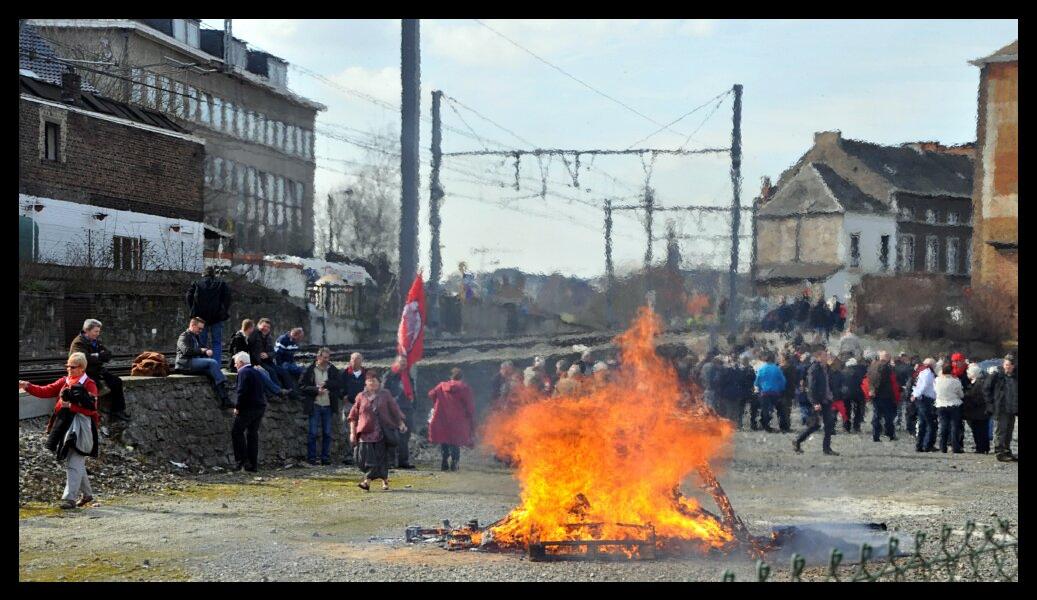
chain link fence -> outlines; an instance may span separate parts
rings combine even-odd
[[[886,553],[879,558],[874,558],[874,548],[866,543],[861,545],[859,558],[856,567],[842,564],[844,556],[840,550],[833,549],[824,574],[820,577],[810,576],[809,580],[866,582],[875,581],[1018,581],[1018,539],[1010,530],[1009,520],[997,518],[997,527],[986,525],[978,533],[975,521],[967,521],[959,545],[953,542],[954,529],[948,525],[943,525],[938,543],[926,546],[926,533],[915,532],[914,553],[906,554],[899,551],[899,539],[894,535],[890,536]],[[807,567],[805,558],[797,553],[792,555],[789,576],[790,581],[803,581]],[[772,567],[762,560],[757,560],[756,581],[761,582],[768,581]],[[723,573],[723,582],[735,581],[735,573],[729,569]]]

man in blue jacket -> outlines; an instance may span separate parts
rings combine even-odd
[[[250,472],[258,471],[258,432],[266,407],[266,401],[264,393],[264,386],[258,371],[252,365],[248,352],[239,352],[234,358],[234,363],[237,370],[237,404],[234,410],[235,419],[233,423],[231,434],[235,461],[234,471],[243,469]]]
[[[299,342],[303,339],[304,331],[302,327],[296,327],[277,338],[274,348],[274,362],[278,367],[291,376],[292,383],[296,385],[304,370],[302,367],[295,363],[294,357],[299,348]]]
[[[758,392],[761,408],[761,425],[764,430],[771,433],[778,432],[770,424],[773,411],[785,392],[786,386],[786,380],[781,370],[774,362],[774,357],[770,352],[764,355],[765,364],[761,366],[756,375],[754,386]]]

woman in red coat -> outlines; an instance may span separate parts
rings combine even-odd
[[[473,447],[473,432],[475,428],[475,410],[472,390],[462,380],[462,374],[460,368],[453,368],[451,372],[451,380],[440,383],[427,394],[433,402],[432,414],[429,427],[429,438],[431,442],[440,444],[442,456],[441,470],[457,471],[460,454],[460,446]],[[448,456],[451,462],[448,466]]]
[[[65,424],[64,430],[56,432],[61,439],[75,414],[82,414],[90,418],[92,431],[86,434],[92,437],[92,451],[87,454],[81,453],[76,446],[62,448],[63,439],[57,441],[56,451],[60,454],[67,452],[66,465],[66,482],[60,506],[63,509],[73,509],[93,502],[92,490],[85,465],[87,455],[97,457],[97,426],[99,422],[99,414],[96,409],[98,392],[95,382],[86,376],[85,371],[87,360],[84,353],[76,352],[69,356],[66,365],[67,375],[46,386],[35,385],[25,381],[19,381],[19,388],[38,398],[58,398],[54,408],[54,412],[47,426],[47,434],[51,434],[52,429],[58,421]],[[76,389],[80,395],[84,390],[88,396],[79,397],[72,386],[82,386]]]

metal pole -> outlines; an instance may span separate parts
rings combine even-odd
[[[647,240],[646,245],[645,262],[644,266],[646,271],[651,268],[652,254],[652,227],[654,204],[654,195],[653,190],[646,185],[644,195],[644,200],[646,215],[645,225]]]
[[[328,242],[325,255],[327,256],[327,253],[333,252],[333,236],[332,213],[332,194],[329,193],[327,197],[327,206],[328,228]]]
[[[399,308],[404,305],[410,284],[415,275],[418,261],[417,242],[419,167],[420,72],[419,19],[403,19],[401,25],[401,82],[402,86],[401,103],[401,199],[399,245],[399,274],[398,278]]]
[[[231,72],[232,68],[230,52],[232,37],[232,19],[224,19],[223,53],[223,57],[224,63],[223,67],[225,72]]]
[[[612,202],[610,198],[606,198],[604,204],[605,250],[606,294],[605,316],[606,326],[611,327],[612,323],[613,300],[614,270],[612,256]]]
[[[429,282],[430,290],[429,317],[430,323],[438,325],[438,305],[439,283],[442,265],[440,243],[440,223],[439,204],[444,194],[440,183],[439,174],[442,156],[441,145],[441,118],[440,111],[442,95],[441,90],[432,90],[432,136],[431,147],[432,157],[430,179],[430,190],[429,221],[431,233],[430,250],[430,275]]]
[[[733,89],[734,93],[733,122],[731,152],[731,176],[733,192],[732,205],[732,223],[731,262],[729,274],[728,323],[730,329],[733,333],[736,329],[737,313],[737,276],[739,260],[740,197],[741,173],[741,126],[742,84],[735,84]]]

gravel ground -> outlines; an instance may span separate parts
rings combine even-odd
[[[474,517],[484,524],[500,518],[518,502],[518,488],[508,471],[472,452],[464,452],[461,472],[439,472],[432,447],[419,452],[419,470],[393,472],[391,492],[358,490],[358,472],[348,467],[265,469],[255,475],[218,473],[175,478],[175,486],[144,487],[143,492],[124,496],[105,482],[96,486],[100,505],[71,513],[22,510],[19,523],[19,574],[21,580],[378,581],[652,581],[718,581],[725,569],[733,570],[738,581],[755,579],[755,562],[740,554],[618,563],[534,563],[519,555],[445,551],[434,544],[405,544],[402,538],[407,525],[437,526],[444,518],[458,525]],[[736,433],[731,455],[717,473],[736,510],[755,534],[765,534],[775,525],[829,522],[882,522],[903,532],[924,531],[936,539],[944,522],[955,527],[954,543],[967,519],[993,524],[993,513],[1018,522],[1018,464],[997,462],[992,455],[915,454],[911,437],[873,444],[869,435],[838,433],[832,444],[842,457],[823,456],[818,435],[805,442],[805,455],[792,454],[790,434]],[[788,579],[787,559],[772,556],[773,580]],[[713,504],[689,480],[683,488],[709,508]],[[52,500],[64,475],[51,463],[57,482],[49,482]],[[823,577],[823,568],[815,565],[803,573],[806,579]],[[76,549],[68,554],[52,552],[59,545]]]

